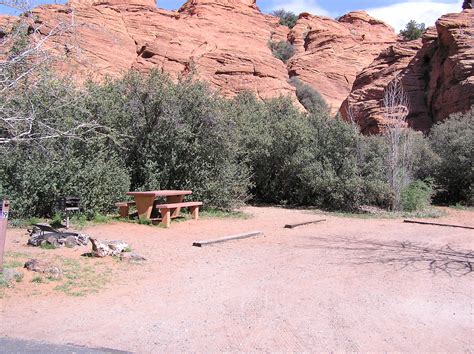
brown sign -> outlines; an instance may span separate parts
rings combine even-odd
[[[3,270],[3,265],[4,249],[6,237],[7,224],[9,211],[9,201],[5,200],[0,200],[0,272],[4,271]]]

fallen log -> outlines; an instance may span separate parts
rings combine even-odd
[[[288,228],[292,229],[297,227],[310,224],[317,223],[324,221],[326,221],[326,219],[319,219],[321,220],[317,220],[306,222],[294,224],[286,224],[284,227],[284,228]]]
[[[243,239],[261,235],[263,235],[263,232],[259,231],[255,231],[247,233],[246,233],[228,236],[220,238],[213,239],[207,240],[197,241],[193,243],[193,246],[200,247],[207,245],[229,241],[234,240]]]
[[[437,223],[427,222],[412,220],[404,220],[405,223],[413,223],[425,225],[439,226],[450,227],[461,228],[470,229],[474,229],[474,227],[467,226],[461,225],[447,224]]]

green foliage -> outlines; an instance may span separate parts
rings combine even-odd
[[[383,157],[377,157],[380,161],[376,162],[369,156],[358,159],[359,151],[365,145],[365,139],[349,124],[339,119],[334,119],[325,114],[318,112],[305,115],[301,113],[294,107],[289,99],[274,99],[261,104],[251,95],[245,94],[237,97],[232,101],[232,108],[240,134],[243,155],[242,159],[248,162],[252,172],[252,191],[255,201],[269,203],[296,205],[312,205],[327,209],[354,210],[360,205],[368,201],[379,201],[387,199],[387,188],[384,182]],[[377,165],[381,172],[373,173],[365,166],[370,163]]]
[[[3,159],[0,168],[0,187],[11,202],[12,217],[51,216],[55,213],[54,208],[60,196],[73,195],[80,197],[82,205],[91,216],[96,212],[112,211],[113,203],[129,189],[129,178],[127,169],[123,167],[118,151],[114,150],[101,133],[93,132],[78,139],[62,137],[54,139],[39,140],[33,143],[17,143],[0,147]],[[58,79],[46,75],[32,88],[18,89],[14,98],[8,103],[15,107],[26,105],[34,107],[36,117],[32,127],[32,134],[39,137],[49,133],[49,129],[71,130],[75,125],[92,121],[86,106],[85,93]],[[46,125],[50,127],[46,133],[44,130]]]
[[[409,41],[417,39],[422,37],[422,36],[425,31],[425,24],[423,23],[419,23],[419,25],[416,21],[412,20],[406,24],[405,29],[400,31],[400,34],[404,40]]]
[[[427,209],[431,202],[431,198],[433,193],[432,181],[428,181],[416,180],[409,185],[406,189],[402,191],[401,198],[401,202],[402,210],[408,212],[419,211]]]
[[[282,61],[285,63],[295,54],[295,49],[293,45],[287,41],[280,41],[278,42],[274,41],[270,41],[269,40],[268,45],[272,52],[273,56]]]
[[[35,276],[31,281],[31,282],[39,284],[44,283],[44,281],[43,277],[39,276]]]
[[[473,186],[474,176],[474,105],[470,110],[463,114],[454,114],[448,119],[441,123],[436,124],[431,130],[430,137],[431,144],[434,151],[439,157],[434,165],[433,172],[435,183],[438,187],[436,199],[446,203],[463,203],[469,205],[474,205],[474,190]]]
[[[53,249],[57,249],[56,248],[54,245],[47,242],[45,242],[40,245],[41,250],[42,249],[51,250]]]
[[[89,108],[103,124],[110,127],[120,135],[128,137],[121,144],[126,147],[122,154],[125,164],[130,170],[131,190],[156,189],[193,189],[193,198],[202,201],[206,206],[224,209],[231,209],[246,201],[249,176],[247,166],[238,160],[239,146],[231,120],[229,120],[223,107],[225,103],[203,83],[189,78],[180,78],[176,83],[156,70],[147,75],[131,72],[120,80],[110,81],[104,85],[89,85],[90,97]]]
[[[279,9],[272,12],[272,16],[279,17],[279,24],[285,26],[289,27],[290,29],[294,27],[295,26],[298,19],[298,16],[292,12],[291,11],[287,11],[283,9]]]
[[[101,84],[89,82],[81,90],[48,75],[34,89],[22,88],[9,104],[16,106],[34,106],[38,121],[33,124],[33,135],[42,136],[45,122],[52,128],[71,129],[78,124],[93,122],[100,126],[77,139],[65,136],[26,144],[19,142],[0,149],[4,159],[0,165],[0,189],[12,202],[13,217],[54,216],[59,211],[54,207],[59,196],[71,195],[80,196],[84,214],[75,215],[70,219],[74,225],[86,225],[87,219],[102,223],[108,219],[102,215],[117,211],[114,202],[124,199],[127,190],[180,189],[193,189],[193,199],[203,201],[206,208],[230,211],[251,199],[257,202],[293,205],[311,205],[326,209],[352,211],[365,204],[389,207],[393,199],[393,192],[388,186],[386,160],[388,146],[385,137],[364,137],[349,123],[330,117],[328,108],[321,96],[310,87],[293,78],[298,97],[308,112],[300,113],[289,98],[281,97],[263,102],[247,91],[229,100],[222,99],[204,84],[190,77],[173,80],[155,70],[146,75],[131,71],[120,79],[110,79]],[[414,164],[413,179],[429,178],[434,155],[422,134],[414,134],[412,151]]]
[[[309,111],[314,113],[323,114],[327,114],[329,109],[325,101],[321,95],[314,89],[310,86],[301,82],[297,77],[292,77],[289,81],[296,89],[296,95],[300,103]]]

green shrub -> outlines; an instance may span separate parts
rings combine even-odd
[[[410,212],[424,210],[430,205],[433,192],[433,188],[431,182],[429,181],[416,180],[409,185],[406,189],[402,191],[401,200],[402,210]]]
[[[325,101],[321,95],[314,89],[310,86],[301,82],[297,77],[292,77],[289,81],[296,89],[296,95],[300,103],[309,111],[316,113],[323,114],[327,114],[329,109]]]
[[[55,204],[59,196],[74,195],[81,197],[83,213],[72,218],[72,223],[84,225],[87,219],[104,220],[100,215],[115,211],[114,202],[124,199],[127,190],[193,189],[193,199],[203,201],[206,207],[227,210],[234,209],[251,198],[256,202],[296,205],[311,205],[326,209],[351,211],[363,204],[389,206],[394,196],[387,183],[387,168],[385,162],[388,149],[384,137],[364,137],[349,123],[330,117],[328,108],[316,91],[293,78],[298,97],[307,109],[307,113],[300,112],[286,96],[262,102],[251,93],[245,92],[228,101],[220,97],[204,84],[190,77],[174,80],[156,71],[144,75],[133,71],[121,78],[98,83],[88,82],[82,90],[53,77],[47,77],[32,89],[19,90],[8,104],[12,107],[30,105],[34,107],[39,120],[57,129],[71,129],[79,123],[95,124],[99,127],[76,139],[67,136],[25,144],[20,143],[0,147],[4,159],[0,165],[0,191],[12,200],[12,217],[46,216],[50,217],[58,213]],[[414,137],[413,151],[414,161],[413,178],[425,179],[432,153],[423,136],[419,134]],[[44,125],[34,123],[34,134],[44,134]]]
[[[285,26],[289,27],[290,29],[294,27],[295,26],[298,19],[298,16],[292,12],[291,11],[287,11],[283,9],[279,9],[272,12],[272,16],[279,17],[279,24]]]
[[[470,110],[463,114],[460,113],[451,115],[448,119],[441,123],[436,124],[432,129],[430,135],[430,139],[433,150],[439,157],[433,167],[433,175],[438,188],[436,198],[440,202],[456,204],[457,203],[464,203],[468,205],[474,205],[474,191],[473,187],[474,175],[474,105]]]
[[[280,42],[273,41],[269,41],[268,45],[272,52],[273,56],[282,61],[285,63],[295,54],[295,49],[293,45],[287,41],[278,41]]]
[[[362,137],[351,125],[339,119],[334,119],[325,114],[318,112],[304,115],[294,107],[289,99],[280,98],[261,103],[251,95],[245,94],[237,97],[232,101],[231,110],[235,117],[242,147],[242,160],[247,161],[252,173],[252,193],[255,201],[259,202],[294,205],[312,205],[327,209],[354,210],[369,200],[383,200],[379,193],[387,193],[382,181],[375,179],[385,177],[383,173],[371,175],[366,171],[367,176],[374,177],[364,179],[362,167],[366,162],[357,160],[358,150]],[[374,191],[371,195],[364,194],[368,190]],[[374,186],[379,183],[379,190]]]
[[[132,190],[174,189],[193,189],[193,198],[202,201],[205,206],[226,209],[235,208],[247,200],[248,194],[249,173],[246,165],[238,159],[239,147],[232,122],[226,115],[224,100],[211,91],[203,82],[196,81],[191,78],[181,78],[174,82],[167,76],[155,71],[147,75],[131,72],[121,79],[107,82],[103,85],[90,84],[88,108],[102,124],[110,127],[120,135],[128,137],[121,143],[125,148],[120,152],[130,173]]]
[[[404,40],[409,41],[417,39],[422,37],[422,36],[425,31],[425,24],[423,23],[419,23],[419,25],[416,21],[412,20],[406,24],[405,29],[400,31],[400,34]]]

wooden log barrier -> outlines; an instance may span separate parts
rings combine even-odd
[[[283,227],[292,229],[297,227],[320,222],[326,221],[326,219],[320,219],[318,220],[317,220],[306,222],[294,224],[287,224]]]
[[[474,227],[467,226],[461,225],[447,224],[437,223],[427,222],[412,220],[404,220],[405,223],[412,223],[426,225],[439,226],[450,227],[459,228],[470,229],[474,229]]]
[[[218,243],[235,240],[242,239],[263,235],[263,232],[259,231],[255,231],[251,232],[234,235],[219,238],[207,240],[197,241],[193,243],[193,246],[200,247],[207,245]]]

